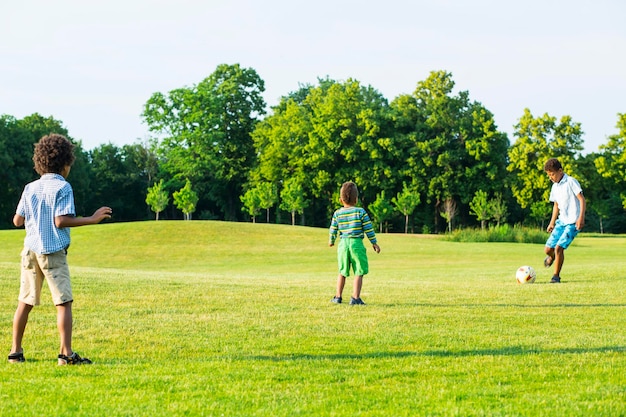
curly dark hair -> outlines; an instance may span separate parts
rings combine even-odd
[[[60,174],[66,165],[70,166],[75,162],[74,145],[65,136],[52,133],[42,137],[35,146],[33,158],[34,166],[37,173],[41,175],[48,173],[53,173]]]

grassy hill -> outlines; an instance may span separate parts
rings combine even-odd
[[[250,265],[252,271],[258,270],[257,263],[270,264],[287,256],[300,262],[305,258],[310,249],[325,248],[327,231],[320,229],[262,224],[220,222],[151,221],[132,223],[113,223],[72,229],[72,244],[69,251],[69,263],[73,266],[168,272],[186,271],[191,272],[229,273],[232,268],[246,270]],[[5,243],[0,250],[0,261],[15,261],[15,253],[20,251],[24,230],[0,231],[0,238],[4,235]]]
[[[334,275],[335,249],[327,246],[328,234],[327,229],[281,225],[202,221],[152,221],[132,223],[113,223],[72,229],[72,245],[69,251],[69,263],[73,267],[107,268],[142,271],[208,273],[219,275],[253,273],[262,275],[289,274],[297,267],[298,273],[311,272]],[[409,271],[434,271],[441,268],[451,275],[472,273],[478,276],[509,280],[518,265],[529,264],[539,270],[543,257],[543,245],[506,243],[496,245],[487,243],[462,243],[446,242],[428,235],[378,234],[382,249],[380,256],[370,251],[371,274],[397,275]],[[21,249],[24,234],[23,230],[0,231],[0,262],[14,263]],[[501,248],[507,256],[493,256],[492,247]],[[622,253],[620,247],[606,255]]]
[[[105,224],[73,229],[69,258],[75,295],[74,349],[96,363],[85,367],[57,367],[55,360],[58,347],[55,313],[47,292],[31,316],[24,341],[26,364],[0,364],[0,415],[143,416],[201,415],[280,416],[362,415],[367,416],[464,415],[550,416],[557,415],[622,415],[626,414],[626,263],[624,236],[580,236],[567,251],[562,285],[547,284],[551,272],[541,267],[543,246],[534,244],[448,242],[432,236],[379,234],[380,254],[369,251],[371,273],[365,278],[362,296],[368,306],[331,305],[336,277],[336,249],[327,246],[327,230],[294,226],[202,221],[163,221]],[[19,257],[24,230],[0,231],[0,298],[5,306],[0,313],[5,328],[2,338],[7,354],[11,343],[11,322],[19,286]],[[537,284],[516,285],[514,271],[525,263],[538,269]],[[343,297],[349,298],[353,283],[349,279]]]

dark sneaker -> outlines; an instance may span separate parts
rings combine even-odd
[[[561,281],[559,276],[553,276],[550,282],[551,283],[560,283]]]
[[[8,356],[8,362],[11,363],[18,363],[25,362],[25,358],[22,351],[17,353],[10,353]]]
[[[553,264],[554,260],[552,257],[548,256],[544,259],[544,266],[547,268],[551,266]]]
[[[82,358],[75,352],[71,354],[73,355],[68,356],[61,354],[58,355],[58,365],[73,365],[92,364],[92,361],[86,358]]]
[[[360,297],[355,299],[356,298],[351,297],[350,305],[366,305]]]
[[[338,297],[336,296],[331,299],[332,304],[333,303],[340,304],[342,303],[342,297]]]

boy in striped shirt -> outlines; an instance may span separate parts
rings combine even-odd
[[[356,206],[358,199],[358,190],[356,184],[352,182],[345,182],[340,188],[340,201],[344,206],[335,211],[332,217],[329,233],[329,246],[334,246],[338,233],[340,238],[337,252],[339,272],[335,297],[330,301],[338,304],[342,302],[342,294],[346,279],[352,269],[355,275],[352,295],[350,305],[365,305],[360,297],[363,276],[368,273],[368,261],[365,247],[362,240],[366,235],[370,241],[375,252],[379,254],[380,250],[370,218],[364,209]]]

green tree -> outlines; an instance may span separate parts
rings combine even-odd
[[[302,103],[310,91],[310,87],[303,87],[299,92],[293,93],[289,96],[283,97],[278,105],[272,108],[272,114],[268,116],[257,124],[252,134],[256,151],[258,155],[258,164],[251,172],[251,182],[255,184],[263,181],[267,181],[277,184],[286,179],[298,177],[303,185],[307,181],[303,180],[310,174],[305,172],[304,165],[305,161],[304,150],[309,138],[309,133],[312,129],[310,122],[310,109]]]
[[[184,179],[191,179],[205,200],[203,204],[216,207],[227,220],[235,220],[240,212],[240,200],[236,199],[241,194],[250,169],[255,164],[256,156],[251,135],[259,118],[265,111],[265,103],[262,97],[264,82],[253,69],[242,68],[239,64],[229,65],[222,64],[217,67],[214,73],[196,85],[172,90],[168,94],[154,93],[144,107],[143,117],[150,130],[160,136],[159,153],[163,159],[163,167],[169,175],[180,181]]]
[[[109,143],[98,146],[89,152],[92,195],[90,199],[92,206],[105,204],[113,208],[116,220],[128,221],[143,220],[149,218],[150,214],[145,199],[146,189],[152,184],[148,181],[155,176],[155,168],[149,160],[154,157],[141,144],[125,145],[121,147]]]
[[[95,200],[95,196],[94,189],[96,185],[93,170],[92,162],[90,158],[90,153],[82,148],[82,142],[74,142],[75,146],[74,152],[75,156],[75,160],[67,180],[72,184],[75,200],[76,211],[78,215],[88,215],[94,212],[107,202],[104,202]],[[118,214],[123,215],[122,211]],[[118,217],[116,212],[115,217]]]
[[[501,179],[506,175],[506,152],[508,141],[506,135],[498,131],[491,113],[479,103],[470,101],[468,92],[462,91],[453,96],[454,82],[450,73],[443,71],[432,72],[426,80],[419,82],[413,95],[400,95],[391,104],[396,136],[397,148],[402,150],[403,163],[398,168],[399,175],[424,195],[426,203],[432,204],[431,214],[436,228],[442,203],[450,198],[467,205],[475,192],[482,189],[489,193],[504,191],[505,185]]]
[[[421,199],[419,193],[415,191],[404,185],[402,192],[398,193],[396,197],[393,197],[391,201],[396,210],[401,213],[405,216],[405,233],[408,233],[409,217],[413,212],[419,203]]]
[[[191,220],[192,213],[196,210],[196,205],[198,201],[198,196],[194,190],[192,190],[190,180],[187,180],[184,187],[177,191],[173,193],[174,202],[177,208],[183,212],[185,220]]]
[[[349,178],[358,184],[362,201],[367,201],[369,196],[373,196],[388,182],[390,170],[385,150],[388,145],[388,132],[383,131],[387,102],[380,93],[370,87],[362,87],[358,81],[350,79],[344,83],[334,83],[311,90],[304,103],[312,109],[310,121],[313,128],[303,152],[306,156],[305,171],[313,174],[310,183],[314,197],[326,197],[330,204],[330,198],[336,189]]]
[[[599,146],[602,152],[600,156],[595,160],[595,164],[599,173],[604,177],[613,180],[620,193],[624,209],[626,209],[626,113],[618,114],[618,121],[616,125],[619,133],[609,136],[607,144]]]
[[[89,162],[80,142],[75,141],[64,127],[61,121],[35,113],[20,119],[7,115],[0,116],[0,162],[3,168],[0,174],[0,227],[8,228],[12,226],[11,220],[22,191],[27,183],[36,179],[38,175],[34,170],[32,158],[35,143],[42,137],[51,133],[57,133],[66,136],[75,146],[75,154],[76,158],[68,179],[71,182],[75,197],[77,214],[86,213],[85,208],[91,194],[90,187],[90,181]]]
[[[35,134],[30,132],[13,116],[4,115],[0,117],[0,163],[2,167],[0,171],[0,228],[7,228],[13,227],[11,220],[24,186],[29,182],[35,179],[37,175],[33,168],[32,160],[34,145],[37,140]]]
[[[536,222],[540,229],[544,229],[544,222],[548,219],[552,212],[553,207],[547,201],[539,200],[540,201],[535,201],[530,204],[530,217]]]
[[[258,188],[251,188],[246,191],[240,198],[243,204],[242,211],[244,211],[251,216],[253,224],[256,222],[256,216],[259,215],[261,208],[261,202]]]
[[[278,200],[278,196],[276,188],[272,183],[264,182],[257,185],[258,194],[259,200],[259,204],[260,208],[266,210],[266,222],[269,223],[270,221],[270,208],[276,204]]]
[[[278,184],[292,177],[297,178],[304,188],[305,194],[311,196],[314,203],[322,206],[324,223],[333,208],[333,195],[342,183],[349,178],[358,184],[362,201],[366,202],[395,179],[391,163],[395,151],[389,135],[390,127],[387,101],[379,92],[370,87],[364,87],[358,81],[350,79],[342,83],[327,79],[320,81],[317,87],[306,86],[287,97],[283,97],[280,104],[273,109],[273,114],[259,124],[253,135],[259,163],[250,176],[251,183],[256,184],[267,181]]]
[[[469,206],[470,206],[471,214],[474,215],[481,224],[481,229],[484,230],[486,226],[486,222],[492,217],[491,212],[491,205],[488,199],[487,192],[480,190],[475,193],[475,194]]]
[[[572,175],[576,176],[576,159],[583,147],[581,125],[572,121],[571,117],[563,116],[558,123],[555,117],[545,114],[540,117],[535,117],[526,109],[516,125],[514,135],[517,139],[508,152],[509,164],[507,168],[511,173],[509,177],[512,192],[519,205],[524,209],[537,202],[547,202],[551,188],[551,184],[543,169],[544,162],[551,157],[558,157],[565,171]],[[543,218],[544,209],[538,206],[533,209],[533,219]]]
[[[157,183],[155,183],[152,187],[148,188],[146,199],[146,203],[150,206],[151,210],[157,214],[155,218],[158,222],[159,218],[159,213],[165,209],[169,203],[169,196],[167,191],[164,187],[164,180],[162,179]]]
[[[460,132],[465,151],[465,161],[463,166],[465,181],[460,181],[470,188],[465,192],[460,194],[462,202],[467,203],[473,193],[482,189],[490,195],[501,193],[507,188],[505,180],[507,173],[507,159],[506,155],[510,144],[506,134],[497,130],[493,114],[479,103],[474,102],[469,104],[462,114]]]
[[[383,232],[383,226],[388,232],[388,227],[387,222],[393,217],[394,207],[390,201],[385,196],[385,190],[382,190],[377,196],[376,200],[368,205],[368,210],[372,215],[374,223],[378,225],[381,233]],[[407,228],[405,224],[405,233]]]
[[[295,219],[296,213],[302,215],[305,209],[308,205],[308,202],[305,197],[304,193],[304,189],[301,184],[297,179],[292,177],[286,180],[283,188],[280,194],[281,201],[280,208],[291,213],[291,224],[295,226]]]
[[[496,226],[500,227],[499,226],[505,222],[508,214],[507,206],[505,201],[500,193],[496,193],[495,198],[489,201],[489,207],[491,216],[496,222]]]
[[[620,195],[626,190],[616,182],[616,177],[613,175],[605,176],[598,170],[597,166],[599,158],[602,158],[605,151],[598,153],[590,153],[578,159],[577,163],[581,173],[581,177],[586,180],[587,185],[583,190],[588,209],[585,222],[585,231],[598,231],[601,233],[622,233],[626,232],[626,216],[624,216],[624,209]]]

